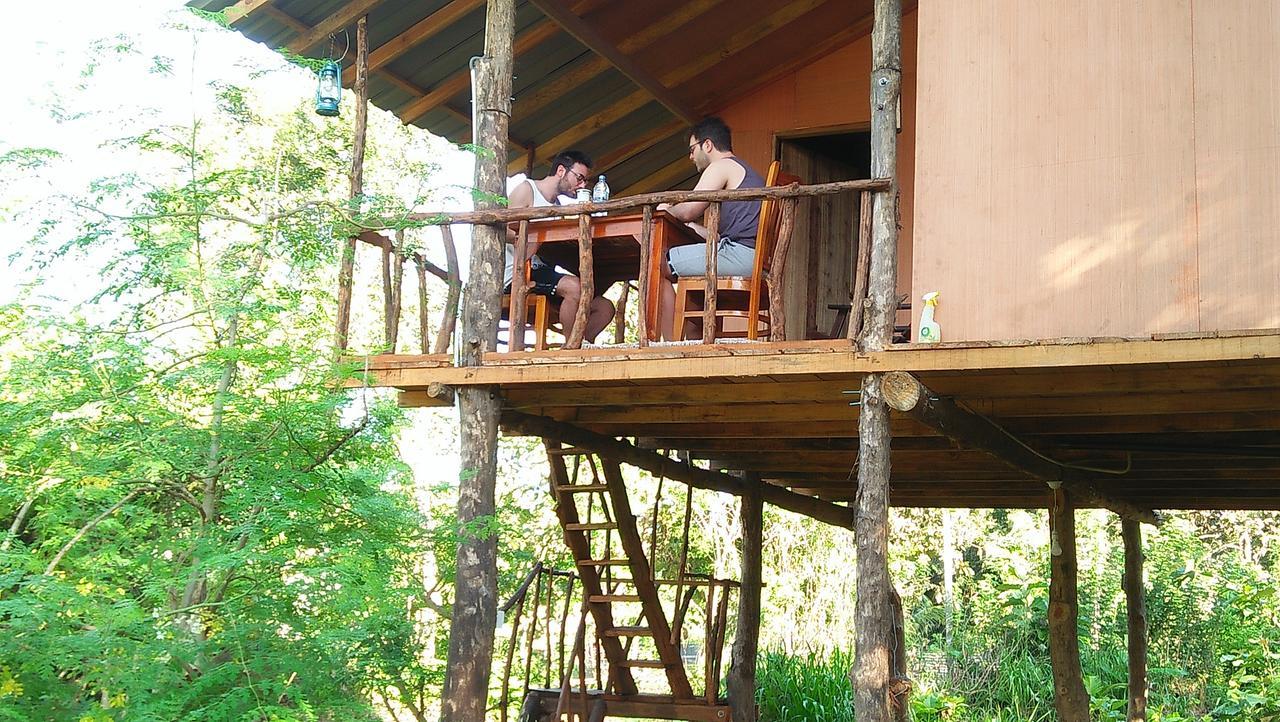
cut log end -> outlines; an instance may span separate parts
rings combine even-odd
[[[902,372],[890,372],[883,375],[881,391],[884,400],[891,408],[900,412],[908,412],[916,407],[922,397],[922,386],[911,374]]]

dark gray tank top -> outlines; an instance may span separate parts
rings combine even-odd
[[[720,237],[754,248],[760,218],[761,200],[731,201],[722,203],[719,230]],[[743,189],[764,187],[765,181],[756,171],[735,155],[730,159],[736,161],[746,172],[738,188]]]

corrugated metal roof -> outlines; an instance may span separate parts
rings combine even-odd
[[[782,73],[819,57],[837,40],[847,42],[869,30],[871,0],[650,0],[644,3],[603,0],[535,0],[565,4],[608,44],[629,49],[625,56],[645,73],[662,81],[674,97],[697,114],[713,112]],[[684,121],[568,33],[551,24],[532,0],[517,3],[517,39],[542,38],[515,57],[511,135],[514,142],[537,146],[536,174],[545,169],[545,157],[571,146],[607,162],[595,169],[608,174],[613,189],[631,188],[637,192],[690,184],[695,174],[690,163],[686,175],[677,161],[686,158]],[[368,11],[371,54],[436,12],[475,5],[426,39],[411,45],[369,76],[370,102],[404,116],[407,107],[444,84],[458,89],[441,104],[407,120],[454,141],[470,140],[470,89],[466,77],[469,59],[483,51],[484,4],[469,0],[383,0]],[[350,6],[350,0],[278,0],[233,24],[237,31],[272,48],[282,47]],[[308,50],[313,56],[342,55],[344,69],[354,61],[354,22]],[[623,150],[663,128],[682,128],[630,153]],[[234,0],[193,0],[189,5],[215,11],[235,5]],[[527,159],[512,149],[512,166],[523,167]],[[656,25],[671,17],[669,29]],[[585,72],[598,65],[602,72]]]

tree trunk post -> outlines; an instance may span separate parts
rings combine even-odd
[[[1125,568],[1123,583],[1125,592],[1128,623],[1128,687],[1129,693],[1128,722],[1145,722],[1148,690],[1147,667],[1147,620],[1143,579],[1144,556],[1140,523],[1133,520],[1121,519],[1125,557]]]
[[[758,717],[755,700],[757,659],[760,619],[762,568],[763,499],[758,489],[754,489],[741,498],[741,521],[742,539],[739,599],[736,629],[731,652],[731,665],[727,678],[728,698],[733,711],[733,722],[756,722]],[[747,477],[747,482],[758,485],[762,483],[756,475]]]
[[[893,648],[891,589],[887,559],[890,428],[889,409],[881,393],[882,374],[868,374],[863,379],[860,399],[858,477],[855,524],[857,582],[855,660],[851,677],[854,695],[854,718],[861,722],[890,722],[891,659]],[[890,188],[876,193],[873,214],[868,294],[870,309],[858,343],[863,350],[880,350],[890,343],[897,299],[896,285],[898,228],[897,221],[896,119],[901,80],[901,0],[875,0],[872,36],[871,113],[871,174],[877,178],[889,178]]]
[[[454,601],[441,715],[443,722],[484,722],[497,612],[496,538],[483,529],[495,510],[496,452],[500,399],[492,387],[469,387],[459,390],[460,452],[459,495],[457,517],[459,528]],[[482,147],[476,158],[475,185],[480,194],[476,209],[497,208],[505,190],[513,56],[515,0],[489,0],[486,7],[485,56],[478,61],[475,93],[476,142]],[[459,364],[465,366],[479,366],[484,353],[496,350],[506,225],[477,225],[473,231],[469,281],[463,304],[462,332],[459,339]]]
[[[891,587],[890,597],[893,616],[892,623],[893,652],[891,668],[892,676],[890,681],[891,711],[894,722],[908,722],[910,716],[909,701],[912,684],[907,668],[907,648],[905,636],[905,616],[901,598],[897,590]]]
[[[350,197],[354,205],[363,193],[363,164],[365,152],[368,106],[368,49],[367,16],[362,16],[357,23],[357,49],[355,61],[356,73],[353,90],[355,95],[355,121],[352,162],[349,178]],[[349,329],[352,305],[355,253],[358,237],[352,236],[346,239],[342,247],[339,274],[339,285],[335,345],[339,352],[347,350],[349,340]]]
[[[1061,722],[1090,722],[1090,698],[1084,686],[1080,658],[1078,626],[1077,563],[1074,508],[1063,488],[1052,489],[1049,510],[1050,538],[1050,578],[1048,619],[1050,653],[1055,694],[1055,704]]]

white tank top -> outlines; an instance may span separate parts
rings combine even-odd
[[[503,283],[504,289],[510,285],[513,277],[514,251],[512,244],[504,244],[505,254],[504,277]],[[529,184],[532,195],[532,207],[545,207],[558,204],[547,200],[542,194],[532,179],[526,177],[521,182]],[[535,254],[530,260],[535,266],[543,263]],[[512,188],[518,187],[520,183],[515,183]],[[511,188],[507,193],[510,194]]]

